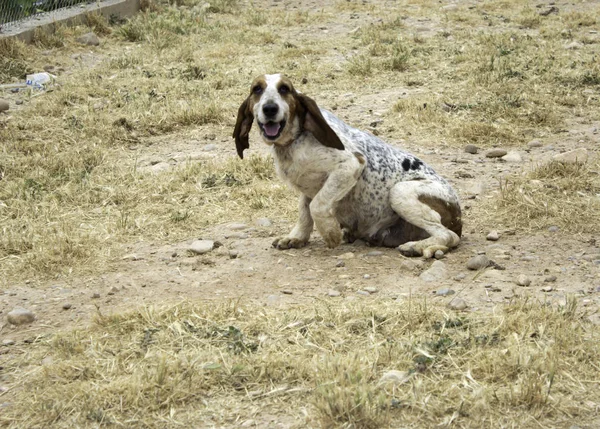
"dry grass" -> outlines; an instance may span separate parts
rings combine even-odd
[[[538,166],[526,174],[512,177],[501,183],[501,193],[499,199],[493,202],[492,211],[496,220],[507,227],[523,230],[533,230],[546,229],[551,226],[559,226],[564,232],[577,233],[596,233],[600,224],[600,164],[563,164],[556,161]]]
[[[403,88],[408,89],[400,100],[389,100],[387,120],[395,125],[388,138],[405,138],[435,146],[440,140],[455,148],[472,141],[483,147],[495,145],[511,146],[561,130],[575,118],[582,121],[600,116],[599,102],[584,91],[598,87],[600,73],[589,31],[599,27],[591,11],[553,14],[523,25],[536,11],[517,1],[493,1],[444,13],[437,2],[419,1],[388,3],[332,2],[315,11],[274,9],[267,15],[261,3],[243,7],[235,0],[211,1],[210,5],[194,0],[148,2],[143,13],[124,23],[111,23],[90,15],[85,26],[38,35],[34,47],[0,40],[0,77],[2,83],[22,80],[26,72],[37,71],[47,64],[66,69],[53,91],[26,100],[26,107],[10,118],[0,117],[0,225],[0,254],[2,283],[33,276],[51,277],[93,270],[119,255],[124,243],[146,238],[179,240],[209,223],[273,215],[286,217],[296,205],[286,188],[269,176],[242,179],[243,186],[216,185],[208,191],[200,184],[204,176],[232,174],[241,169],[250,174],[253,170],[238,160],[210,165],[195,161],[158,175],[138,168],[137,161],[150,146],[163,154],[198,130],[219,136],[218,144],[228,144],[235,113],[254,74],[282,70],[298,83],[306,76],[308,83],[299,87],[330,108],[339,102],[331,95],[352,92],[356,103],[375,92]],[[76,36],[91,29],[104,34],[102,45],[91,54],[75,42]],[[353,13],[381,17],[382,21],[337,31],[341,14],[350,20]],[[576,54],[563,46],[577,40],[583,41]]]
[[[321,304],[282,310],[235,303],[218,304],[184,304],[166,308],[146,308],[132,313],[113,316],[98,315],[90,328],[38,339],[34,347],[23,347],[21,356],[3,365],[16,395],[14,403],[0,414],[0,423],[9,427],[78,427],[117,426],[138,427],[239,427],[245,420],[254,420],[258,427],[265,425],[265,415],[293,418],[297,427],[433,427],[453,424],[459,427],[566,427],[574,423],[583,426],[597,424],[598,382],[599,327],[589,323],[569,299],[565,307],[551,307],[521,298],[492,314],[477,313],[451,316],[425,302],[372,301],[367,304]],[[400,384],[380,384],[379,379],[389,370],[403,371]]]

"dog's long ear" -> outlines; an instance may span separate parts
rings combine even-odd
[[[295,95],[298,100],[305,110],[304,128],[312,133],[319,142],[325,146],[341,150],[346,149],[340,139],[327,123],[316,103],[314,100],[303,94],[296,93]]]
[[[238,110],[237,118],[233,134],[235,140],[237,152],[240,158],[243,159],[243,151],[249,147],[249,134],[254,120],[254,116],[250,106],[250,95],[241,105]]]

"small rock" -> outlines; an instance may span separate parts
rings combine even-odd
[[[230,239],[246,239],[250,236],[246,233],[242,232],[234,232],[225,235],[225,238]]]
[[[556,6],[552,6],[550,7],[545,9],[539,12],[539,15],[542,16],[547,16],[553,13],[558,13],[559,11],[559,10]]]
[[[213,151],[217,149],[217,145],[213,144],[206,144],[208,145],[203,146],[202,150],[206,152],[208,152]]]
[[[370,274],[367,274],[363,275],[363,278],[366,279],[370,279],[371,277],[371,275]]]
[[[291,295],[293,294],[293,291],[292,290],[284,289],[280,292],[282,292],[282,294]]]
[[[505,156],[507,153],[507,151],[503,149],[491,149],[485,153],[485,156],[488,158],[499,158]]]
[[[327,293],[328,296],[331,297],[338,297],[342,294],[338,291],[333,289],[330,289]]]
[[[365,287],[362,289],[370,294],[373,294],[378,292],[378,289],[376,287],[368,286],[369,287]]]
[[[133,261],[137,261],[142,259],[142,258],[135,254],[128,254],[124,256],[123,255],[122,260]]]
[[[214,248],[214,242],[211,240],[196,240],[190,245],[189,250],[194,253],[199,254],[204,254],[209,252],[213,250]]]
[[[570,50],[577,50],[582,48],[584,46],[580,43],[575,41],[565,45],[565,49]]]
[[[464,148],[464,151],[467,153],[473,154],[477,154],[479,150],[479,147],[475,145],[471,144],[467,144]]]
[[[255,221],[257,226],[265,227],[269,227],[272,226],[272,223],[270,219],[266,218],[260,218]]]
[[[114,294],[119,292],[119,289],[116,287],[114,286],[109,290],[108,295],[114,295]]]
[[[441,260],[444,256],[444,252],[441,250],[437,250],[434,254],[435,259]]]
[[[468,308],[468,306],[465,300],[457,297],[450,301],[447,306],[451,309],[453,310],[460,311],[464,310]]]
[[[559,227],[557,226],[550,226],[548,229],[549,232],[553,232],[554,233],[559,231]]]
[[[459,273],[452,279],[456,281],[461,281],[466,278],[466,274],[464,273]]]
[[[90,46],[97,46],[101,43],[98,37],[95,33],[91,32],[83,35],[77,38],[76,41],[79,43]]]
[[[370,295],[370,293],[364,290],[359,290],[358,289],[357,294],[366,296]]]
[[[100,294],[99,293],[95,293],[92,295],[92,299],[96,299],[100,298]]]
[[[553,291],[553,287],[551,286],[547,286],[540,289],[542,290],[542,291],[547,293]]]
[[[432,263],[431,267],[420,274],[420,279],[426,282],[434,282],[443,280],[447,278],[447,271],[445,263],[441,261],[437,260]]]
[[[584,148],[579,148],[574,150],[554,155],[552,158],[552,160],[566,164],[574,164],[579,163],[583,164],[587,162],[588,158],[588,151]]]
[[[17,326],[31,323],[35,320],[35,314],[27,309],[21,308],[16,308],[7,314],[7,318],[8,322],[12,324]]]
[[[490,264],[490,260],[484,255],[478,255],[473,257],[468,261],[466,265],[467,269],[472,270],[479,270],[488,267]]]
[[[491,241],[498,241],[499,239],[499,235],[498,231],[494,230],[493,230],[486,236],[486,240]]]
[[[455,294],[455,291],[451,289],[447,288],[443,288],[436,291],[436,295],[439,296],[446,296],[450,295]]]
[[[249,227],[245,224],[241,223],[233,223],[228,226],[230,230],[243,230],[248,228]]]
[[[277,295],[268,295],[266,299],[267,303],[267,305],[274,305],[279,303],[280,301],[280,297]]]
[[[15,104],[17,105],[21,105],[23,104],[23,100],[15,100]]]
[[[383,255],[384,253],[383,251],[373,250],[375,251],[370,251],[364,255],[367,257],[375,257]]]
[[[522,274],[518,276],[518,277],[516,280],[516,284],[520,286],[526,287],[530,285],[531,283],[531,279],[529,279],[526,275]]]
[[[538,140],[532,140],[526,145],[530,148],[538,148],[543,146],[543,144]]]
[[[11,339],[6,339],[2,341],[2,345],[5,346],[10,346],[15,344],[15,341]]]
[[[72,304],[70,303],[65,303],[62,305],[62,309],[67,310],[69,310],[72,306]]]
[[[382,385],[388,384],[399,385],[403,384],[409,380],[412,375],[406,371],[390,370],[383,374],[379,381],[379,384]]]
[[[544,278],[544,282],[549,283],[556,282],[557,278],[555,275],[551,275]]]
[[[511,151],[502,157],[502,161],[503,160],[507,162],[518,163],[522,162],[522,158],[518,152]]]
[[[340,268],[341,267],[345,267],[345,261],[341,260],[336,263],[336,267]]]
[[[236,250],[232,250],[234,249],[230,250],[229,250],[228,254],[230,259],[235,259],[239,257],[239,252]]]
[[[10,106],[9,105],[8,101],[1,99],[0,100],[0,112],[3,112],[8,111]]]

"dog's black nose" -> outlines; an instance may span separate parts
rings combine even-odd
[[[264,113],[266,117],[273,117],[277,115],[279,108],[278,104],[272,103],[268,103],[270,104],[265,104],[263,107],[263,113]]]

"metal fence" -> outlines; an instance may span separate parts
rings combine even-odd
[[[83,3],[92,3],[96,0],[0,0],[0,30],[18,22],[24,19],[30,18],[40,14],[51,12],[63,8]]]

